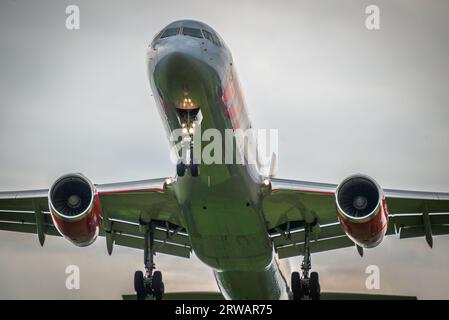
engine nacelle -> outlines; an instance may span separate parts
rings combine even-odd
[[[49,206],[51,215],[55,226],[61,235],[77,246],[87,246],[93,243],[98,236],[102,218],[101,206],[100,201],[94,186],[87,178],[80,174],[70,174],[60,177],[51,187],[49,193]]]
[[[377,182],[373,179],[365,175],[357,174],[346,178],[338,187],[336,193],[336,201],[338,216],[341,225],[347,236],[353,240],[359,247],[369,248],[377,246],[383,239],[386,233],[388,225],[388,212],[385,197],[383,191]]]

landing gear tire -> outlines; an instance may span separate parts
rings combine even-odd
[[[293,300],[301,300],[303,295],[302,291],[300,275],[299,272],[292,272],[291,277],[291,285],[293,296]]]
[[[152,280],[152,289],[155,300],[162,300],[164,293],[164,284],[162,280],[162,274],[160,271],[156,271],[153,273]]]
[[[320,300],[320,291],[319,276],[317,272],[311,272],[309,283],[310,297],[313,300]]]
[[[177,172],[177,176],[182,177],[185,175],[186,167],[184,163],[182,162],[181,162],[177,164],[176,169]]]
[[[136,271],[134,275],[134,285],[135,291],[137,295],[137,300],[145,300],[146,295],[146,291],[144,281],[143,271]]]
[[[157,291],[154,291],[153,293],[155,300],[159,301],[163,300],[164,290],[164,286],[162,282],[162,289]]]
[[[190,167],[190,171],[192,176],[194,177],[198,177],[200,172],[199,168],[199,164],[191,164]]]

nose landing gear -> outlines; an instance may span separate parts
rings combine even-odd
[[[183,147],[181,158],[176,167],[177,177],[184,177],[187,168],[188,168],[192,177],[198,177],[200,173],[199,163],[195,163],[193,155],[194,155],[193,146],[193,136],[189,136],[184,138],[183,144],[185,143],[187,145],[183,145]]]
[[[145,274],[141,271],[136,271],[134,275],[134,286],[137,296],[137,300],[145,300],[147,296],[153,295],[155,300],[162,300],[164,295],[164,284],[162,280],[162,273],[159,271],[154,271],[155,267],[154,259],[154,228],[151,223],[145,224],[144,251]]]
[[[191,176],[195,177],[199,176],[200,171],[199,168],[199,164],[195,163],[193,155],[194,137],[195,130],[199,123],[199,115],[200,107],[195,109],[188,110],[184,109],[177,109],[178,117],[181,124],[182,131],[183,135],[181,160],[177,165],[176,170],[178,177],[182,177],[185,175],[186,169],[189,169]]]
[[[317,272],[310,272],[311,268],[310,239],[309,241],[310,231],[310,225],[306,223],[304,232],[305,236],[304,247],[304,254],[303,261],[301,265],[302,277],[299,272],[292,272],[291,277],[291,287],[293,296],[293,300],[302,300],[306,298],[313,300],[320,300],[321,291],[319,281],[319,276]]]

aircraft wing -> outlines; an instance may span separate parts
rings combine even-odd
[[[147,221],[151,220],[156,226],[154,234],[155,246],[154,251],[182,257],[189,257],[191,250],[189,238],[186,231],[184,222],[179,210],[177,202],[171,189],[164,188],[165,179],[153,179],[138,181],[98,185],[96,187],[101,202],[103,218],[100,236],[105,236],[107,240],[108,250],[111,254],[113,244],[140,249],[144,249],[144,229],[140,223],[141,219]],[[48,198],[48,190],[44,190],[9,192],[0,192],[0,230],[37,234],[42,246],[46,235],[61,236],[54,225],[49,211]]]
[[[269,233],[279,258],[285,258],[304,254],[304,221],[309,223],[318,222],[312,230],[311,252],[319,252],[354,246],[354,242],[349,239],[341,228],[338,220],[335,200],[336,184],[331,184],[279,179],[272,179],[272,192],[263,198],[262,207],[267,223]],[[431,247],[433,243],[432,236],[449,234],[449,193],[424,192],[384,189],[389,213],[389,222],[387,235],[398,235],[400,239],[416,237],[424,237]]]

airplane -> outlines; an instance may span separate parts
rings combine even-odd
[[[207,163],[193,161],[193,136],[196,130],[216,129],[220,132],[252,128],[243,98],[230,50],[216,31],[204,23],[192,20],[179,20],[169,24],[155,36],[148,48],[147,57],[148,76],[159,113],[169,136],[175,130],[181,131],[181,141],[187,141],[187,155],[177,154],[176,173],[173,177],[105,184],[94,184],[84,175],[77,173],[64,175],[56,180],[48,189],[0,193],[0,230],[37,234],[39,242],[43,246],[47,235],[64,237],[76,246],[89,246],[100,236],[105,237],[107,250],[110,255],[115,245],[141,249],[144,254],[144,271],[135,271],[134,286],[138,299],[142,300],[152,296],[157,300],[163,299],[165,291],[161,270],[156,270],[155,255],[159,253],[188,258],[193,252],[204,263],[212,269],[220,291],[226,299],[321,299],[321,290],[318,272],[312,272],[311,257],[314,253],[355,246],[361,256],[365,249],[377,246],[386,236],[395,235],[401,238],[423,237],[432,248],[434,235],[449,234],[449,193],[424,192],[388,189],[383,188],[370,176],[355,173],[338,184],[288,180],[274,177],[273,170],[268,174],[262,174],[258,163]],[[303,260],[297,271],[289,272],[286,258],[302,256]],[[246,144],[234,136],[232,141],[242,150]]]

